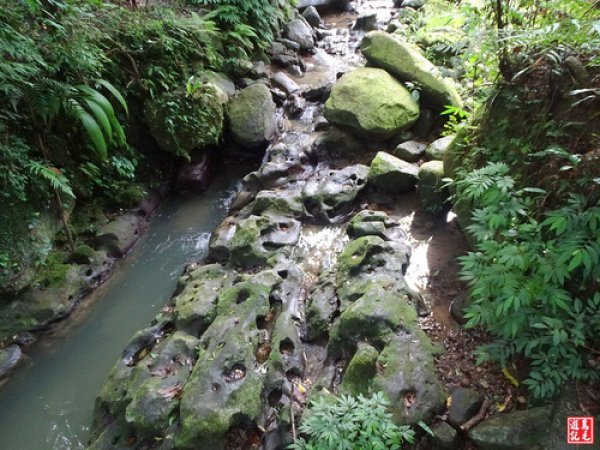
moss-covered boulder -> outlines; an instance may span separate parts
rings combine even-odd
[[[149,100],[146,104],[145,109],[146,120],[152,134],[163,150],[185,158],[189,160],[194,150],[201,150],[219,143],[222,135],[224,119],[224,111],[218,88],[211,84],[202,84],[194,87],[191,92],[180,90],[165,93]]]
[[[255,353],[261,339],[262,333],[257,324],[259,317],[266,317],[269,311],[269,296],[273,286],[251,281],[243,281],[220,293],[218,301],[219,309],[218,316],[201,337],[198,360],[184,390],[180,406],[181,431],[176,438],[177,448],[198,450],[224,448],[227,433],[231,427],[251,423],[259,420],[262,412],[262,395],[265,373],[255,370]]]
[[[329,272],[324,272],[316,283],[311,288],[308,298],[308,304],[306,310],[307,332],[307,339],[312,340],[316,340],[328,336],[330,326],[333,320],[334,314],[337,310],[337,297],[335,291],[335,278],[333,273]]]
[[[383,70],[374,68],[360,68],[348,73],[341,77],[333,88],[330,96],[325,104],[324,115],[328,121],[342,128],[347,129],[358,136],[378,140],[385,140],[406,129],[415,123],[419,115],[419,107],[404,86]]]
[[[440,214],[448,210],[450,206],[449,201],[449,194],[448,189],[444,187],[444,172],[443,161],[428,161],[420,166],[418,174],[418,190],[420,199],[423,206],[426,211],[435,215]]]
[[[377,236],[387,241],[403,241],[408,239],[406,232],[402,228],[400,223],[390,217],[383,211],[363,210],[356,214],[348,223],[347,230],[348,235],[352,238],[357,238],[363,236]]]
[[[216,316],[216,300],[218,295],[219,289],[223,287],[224,283],[228,279],[226,270],[219,264],[212,264],[198,267],[181,277],[180,282],[182,286],[182,291],[174,298],[175,308],[174,312],[177,328],[188,332],[195,335],[200,335],[212,322]]]
[[[392,337],[379,356],[376,364],[381,368],[373,382],[374,389],[384,391],[390,400],[392,406],[391,411],[397,423],[413,424],[422,421],[428,422],[445,408],[446,398],[442,387],[436,375],[433,360],[434,349],[424,332],[417,326],[409,333],[399,333]]]
[[[418,83],[422,88],[423,98],[437,108],[442,108],[447,105],[462,107],[462,102],[454,84],[452,80],[443,77],[437,68],[414,47],[383,31],[372,31],[365,36],[361,44],[361,50],[369,62],[375,66],[384,69],[402,81],[410,81]]]
[[[143,218],[136,214],[129,213],[118,216],[113,220],[99,229],[95,239],[95,245],[97,249],[106,251],[109,256],[116,257],[121,257],[130,250],[140,237],[140,231],[144,223]]]
[[[249,148],[254,148],[264,146],[275,137],[277,132],[276,113],[276,107],[268,88],[260,83],[256,83],[244,89],[234,96],[228,105],[227,112],[231,135],[234,141],[243,146]]]
[[[481,450],[538,450],[547,449],[545,439],[551,427],[551,410],[547,406],[534,408],[498,415],[477,425],[469,432],[469,436]]]
[[[415,188],[417,182],[418,168],[407,162],[384,152],[378,152],[370,166],[368,178],[369,184],[389,192],[395,193],[406,192]]]
[[[300,223],[296,220],[287,217],[267,216],[257,216],[253,215],[239,222],[231,239],[228,244],[231,262],[236,265],[247,268],[265,265],[269,259],[277,253],[290,252],[290,247],[298,242],[300,234]]]
[[[340,392],[352,395],[367,394],[371,387],[372,381],[377,372],[376,364],[379,356],[379,351],[372,346],[364,342],[360,342],[355,353],[350,362],[343,377],[343,381],[340,387]]]

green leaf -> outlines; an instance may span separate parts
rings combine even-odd
[[[106,80],[102,79],[100,79],[96,81],[96,83],[104,87],[114,96],[121,105],[126,113],[128,114],[128,107],[127,103],[125,99],[122,95],[111,83]]]
[[[104,139],[102,131],[98,124],[92,115],[82,109],[77,112],[78,117],[82,123],[87,132],[88,136],[92,142],[97,153],[101,160],[105,161],[107,158],[107,148],[106,143]]]
[[[94,115],[96,119],[100,124],[104,130],[105,134],[112,140],[112,128],[108,117],[102,107],[89,98],[84,99],[84,100]]]

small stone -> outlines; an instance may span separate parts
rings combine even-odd
[[[322,21],[320,16],[317,10],[314,6],[309,6],[303,11],[302,15],[306,20],[312,27],[316,27],[321,24]]]
[[[436,445],[439,448],[446,450],[453,450],[457,448],[460,442],[460,438],[456,430],[446,422],[438,422],[430,428],[435,435],[431,438],[432,443]]]
[[[394,151],[394,156],[408,162],[415,162],[422,158],[425,154],[426,144],[421,143],[417,141],[411,140],[402,143],[398,145]]]
[[[287,75],[283,72],[276,72],[272,77],[272,82],[279,87],[285,91],[288,95],[299,90],[300,88],[298,84]]]
[[[293,64],[287,69],[290,74],[297,77],[301,77],[303,74],[303,72],[300,66],[296,64]]]
[[[414,189],[417,181],[418,167],[384,152],[378,152],[371,164],[368,179],[369,183],[379,188],[392,193],[406,192]]]
[[[436,140],[427,146],[426,151],[426,155],[429,160],[443,160],[444,155],[450,144],[454,140],[454,135],[450,135]]]
[[[301,45],[296,42],[289,39],[283,38],[282,37],[281,42],[286,48],[295,52],[299,51],[300,50],[300,46]]]
[[[373,11],[371,12],[361,13],[357,18],[352,29],[356,30],[371,31],[377,29],[377,13]]]
[[[458,428],[466,422],[476,414],[481,406],[483,399],[479,393],[471,389],[463,388],[456,388],[451,395],[451,405],[448,412],[448,422],[454,427]]]
[[[450,311],[451,315],[456,322],[461,325],[465,325],[468,320],[464,314],[464,308],[467,306],[468,300],[467,294],[463,293],[453,299],[450,305]]]

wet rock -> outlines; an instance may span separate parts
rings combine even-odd
[[[275,137],[277,130],[275,111],[275,106],[268,88],[262,84],[254,84],[244,89],[235,96],[230,102],[227,113],[230,125],[230,129],[233,139],[238,143],[248,148],[254,148],[266,145],[271,140]]]
[[[212,322],[216,315],[216,301],[219,291],[222,287],[227,276],[227,271],[219,264],[208,264],[210,265],[200,266],[180,277],[180,285],[182,285],[182,291],[174,299],[175,308],[174,312],[176,321],[176,325],[179,330],[183,330],[193,335],[199,336]]]
[[[418,168],[409,163],[384,152],[378,152],[371,164],[369,171],[368,179],[370,184],[383,190],[394,193],[406,192],[414,189],[417,182]]]
[[[183,165],[178,171],[176,179],[176,185],[178,190],[187,191],[185,190],[198,191],[202,191],[206,189],[210,182],[210,168],[208,155],[206,153],[201,155],[198,161],[190,162]]]
[[[353,301],[363,296],[371,288],[378,288],[376,285],[385,289],[392,286],[400,292],[410,295],[406,290],[406,283],[404,279],[404,275],[408,266],[411,250],[406,241],[385,241],[377,236],[363,236],[350,242],[339,256],[336,282],[338,295],[342,301]]]
[[[106,225],[100,228],[95,239],[95,245],[97,249],[105,251],[112,257],[120,257],[128,252],[139,238],[141,228],[144,222],[142,218],[138,215],[129,213],[117,217]]]
[[[550,410],[547,406],[534,408],[498,415],[479,424],[469,432],[469,436],[481,450],[544,450],[544,438],[550,429]]]
[[[294,219],[283,217],[249,216],[248,218],[240,220],[231,239],[228,243],[230,254],[230,261],[234,264],[246,268],[250,268],[266,264],[269,258],[282,251],[290,251],[289,247],[297,243],[300,235],[300,223]]]
[[[145,217],[150,216],[160,205],[166,193],[166,189],[158,188],[150,191],[145,197],[140,204],[137,212]]]
[[[238,219],[232,216],[228,216],[213,232],[209,242],[209,257],[214,260],[223,263],[227,261],[230,255],[229,244],[235,232]]]
[[[460,438],[456,430],[446,422],[438,422],[431,427],[431,429],[434,434],[431,438],[431,442],[438,448],[444,450],[452,450],[457,449],[460,443]]]
[[[420,159],[425,155],[426,144],[421,143],[417,141],[412,140],[401,143],[395,149],[393,153],[396,157],[408,162],[416,162]]]
[[[252,69],[250,72],[250,76],[255,79],[267,78],[268,74],[267,67],[264,61],[253,61],[252,64]]]
[[[312,27],[316,27],[320,25],[322,21],[320,16],[317,10],[314,6],[308,6],[302,13],[302,15],[305,19]]]
[[[284,46],[286,49],[292,52],[298,52],[300,49],[300,44],[292,40],[284,38],[281,38],[280,41]]]
[[[299,44],[301,50],[308,50],[313,48],[315,44],[315,40],[313,35],[313,31],[311,27],[304,17],[298,16],[287,24],[284,27],[283,33],[284,37]]]
[[[21,360],[23,355],[21,349],[18,345],[11,345],[3,349],[0,349],[0,380],[8,375],[18,364]]]
[[[457,429],[475,415],[478,411],[483,401],[483,397],[477,392],[471,389],[465,388],[456,388],[451,395],[451,404],[448,413],[448,423],[449,423]]]
[[[298,218],[302,217],[304,213],[301,196],[299,191],[287,190],[276,191],[266,190],[261,190],[256,196],[254,200],[241,212],[241,216],[257,215],[255,216],[268,215],[277,215]]]
[[[365,144],[364,144],[351,134],[335,128],[334,128],[324,133],[316,139],[313,147],[316,154],[323,157],[337,159],[351,158],[365,151]]]
[[[418,191],[421,202],[425,210],[431,214],[438,215],[448,211],[450,207],[449,199],[450,195],[447,187],[444,187],[444,170],[442,161],[428,161],[420,166],[418,173]]]
[[[301,89],[298,84],[283,72],[274,73],[272,78],[272,82],[284,90],[288,95]]]
[[[425,5],[425,1],[423,0],[401,0],[400,5],[400,7],[405,8],[409,7],[414,9],[418,9]]]
[[[324,114],[327,120],[341,128],[348,129],[360,137],[370,138],[376,140],[385,140],[410,127],[417,119],[419,115],[419,108],[405,88],[385,71],[373,68],[359,68],[342,76],[332,89],[331,94],[325,105]]]
[[[367,395],[371,390],[371,383],[376,374],[377,369],[376,365],[379,353],[375,347],[363,342],[359,342],[357,346],[357,350],[352,358],[344,375],[342,383],[340,387],[340,392],[347,393],[355,396],[359,394]]]
[[[401,80],[417,82],[422,88],[422,96],[435,107],[442,108],[448,105],[462,107],[462,102],[451,79],[444,78],[436,67],[409,44],[383,31],[373,31],[366,35],[361,44],[361,50],[369,62],[375,66],[383,68]]]
[[[445,396],[441,385],[436,376],[433,361],[433,349],[427,337],[419,328],[410,333],[402,333],[393,337],[380,354],[377,363],[381,370],[374,379],[373,385],[375,390],[382,390],[387,394],[392,406],[391,411],[395,420],[400,423],[413,424],[419,421],[428,422],[445,407]]]
[[[300,0],[296,6],[300,10],[307,7],[312,6],[318,8],[328,9],[332,9],[340,11],[343,11],[348,3],[346,0]]]
[[[301,64],[292,64],[287,69],[290,74],[296,77],[302,77],[304,73],[304,71],[300,65]]]
[[[296,93],[294,93],[288,97],[285,103],[285,108],[288,113],[290,117],[299,117],[304,111],[306,107],[306,101],[303,97]]]
[[[288,70],[297,63],[298,57],[294,55],[280,54],[274,54],[271,59],[272,63],[288,69]],[[300,76],[302,73],[300,70]]]
[[[371,31],[377,29],[377,13],[374,11],[368,11],[370,12],[365,12],[358,15],[353,26],[353,29],[356,30]]]
[[[329,122],[322,116],[318,116],[314,121],[314,131],[322,131],[328,129],[330,126]]]
[[[363,210],[355,215],[348,224],[347,231],[348,235],[352,238],[357,238],[363,236],[377,236],[386,241],[399,241],[397,242],[407,241],[408,237],[406,233],[399,222],[392,220],[384,211],[379,211]]]
[[[227,432],[234,425],[256,422],[260,419],[262,411],[262,396],[264,381],[264,373],[255,369],[255,351],[259,344],[262,333],[257,324],[259,316],[266,317],[269,311],[269,296],[274,284],[281,279],[273,278],[271,282],[243,281],[220,293],[218,301],[218,316],[205,332],[200,341],[198,360],[183,392],[180,409],[181,431],[176,437],[176,447],[185,449],[211,450],[217,448],[224,448]]]
[[[455,137],[454,135],[450,135],[436,140],[427,146],[426,151],[426,155],[429,160],[438,160],[442,161],[447,150],[450,145],[453,141]]]
[[[311,288],[308,298],[308,304],[306,312],[307,330],[307,338],[310,342],[327,336],[329,332],[330,325],[333,320],[334,314],[337,310],[337,297],[335,291],[334,274],[330,272],[325,272]]]
[[[139,384],[135,381],[141,377],[134,372],[132,385],[129,390],[127,396],[130,400],[125,411],[125,420],[129,426],[134,428],[140,436],[149,437],[155,436],[169,426],[169,418],[174,411],[178,410],[179,402],[185,384],[192,370],[196,355],[199,339],[184,333],[176,332],[161,344],[157,351],[157,356],[144,367],[138,370],[149,375]]]
[[[308,217],[320,223],[340,223],[353,213],[355,198],[366,185],[368,170],[366,166],[358,164],[339,170],[324,170],[318,173],[316,177],[310,179],[304,187],[302,195],[304,207]]]

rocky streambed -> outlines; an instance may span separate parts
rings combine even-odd
[[[172,449],[280,449],[292,442],[293,432],[313,398],[334,394],[357,394],[381,391],[389,398],[394,421],[405,424],[430,423],[449,406],[433,360],[441,350],[423,331],[421,316],[426,316],[440,304],[417,291],[418,277],[432,275],[421,261],[410,282],[412,245],[406,218],[415,212],[398,206],[414,203],[416,189],[422,209],[430,213],[431,228],[449,211],[448,193],[443,186],[444,156],[452,137],[440,138],[439,112],[445,105],[462,106],[455,85],[416,49],[389,33],[375,30],[400,14],[385,2],[373,2],[371,12],[329,16],[324,24],[314,8],[308,8],[285,27],[282,37],[271,46],[272,67],[254,65],[255,78],[242,80],[246,86],[228,104],[228,120],[233,140],[245,149],[268,145],[260,168],[246,176],[226,218],[211,235],[208,257],[187,266],[171,299],[153,323],[136,333],[116,363],[96,400],[90,449],[149,448]],[[502,442],[516,441],[512,448],[537,448],[539,432],[548,424],[549,412],[544,409],[516,421],[520,424],[534,422],[529,430],[510,428],[501,423],[476,428],[475,439],[482,448],[504,448]],[[481,409],[482,399],[478,393],[465,389],[453,393],[452,417],[436,424],[433,448],[459,448],[458,429]],[[464,246],[459,232],[453,236]]]

